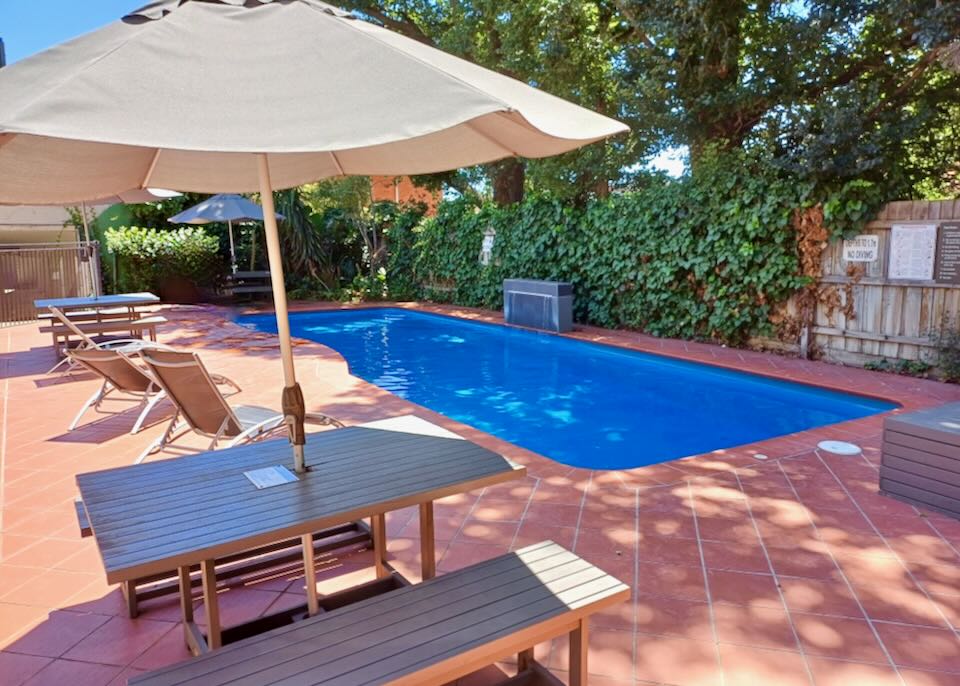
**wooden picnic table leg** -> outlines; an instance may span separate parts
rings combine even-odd
[[[192,590],[191,571],[189,566],[178,567],[178,575],[181,613],[184,631],[184,640],[191,653],[196,656],[208,651],[207,644],[194,620],[194,614]]]
[[[424,581],[436,577],[435,529],[434,524],[434,513],[433,500],[425,503],[421,503],[419,507],[419,519],[421,546],[421,557],[422,579]]]
[[[371,516],[371,530],[376,574],[377,578],[385,578],[391,574],[386,562],[387,558],[386,547],[386,524],[385,513]]]
[[[207,623],[207,644],[211,650],[220,648],[222,644],[221,635],[221,626],[220,621],[215,568],[215,560],[210,559],[201,561],[201,574],[205,611]]]
[[[319,601],[317,589],[314,543],[312,534],[306,534],[301,537],[303,551],[306,594],[307,598],[308,612],[310,616],[316,615],[319,611]]]
[[[130,580],[122,582],[121,587],[122,593],[124,597],[127,609],[127,616],[132,619],[138,617],[138,601],[136,593],[136,582],[133,580]]]
[[[569,686],[586,686],[588,682],[588,648],[589,636],[587,620],[581,618],[577,628],[570,632],[569,637]]]

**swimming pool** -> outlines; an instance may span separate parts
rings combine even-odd
[[[373,308],[360,310],[291,313],[291,334],[334,348],[348,361],[351,373],[413,402],[565,464],[587,468],[614,469],[642,466],[738,445],[886,411],[896,406],[875,399],[551,335],[395,308]],[[276,333],[276,323],[272,314],[242,316],[237,322],[252,329]]]

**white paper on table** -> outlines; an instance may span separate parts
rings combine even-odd
[[[273,466],[244,472],[244,474],[257,489],[262,489],[282,485],[288,483],[296,482],[299,478],[282,465]]]

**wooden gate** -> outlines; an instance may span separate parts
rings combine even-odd
[[[0,325],[17,323],[36,319],[37,313],[33,303],[35,299],[46,298],[100,295],[100,279],[99,248],[98,242],[80,243],[28,244],[0,245]]]

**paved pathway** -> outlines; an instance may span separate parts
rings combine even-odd
[[[889,500],[876,492],[880,418],[871,418],[653,467],[617,472],[593,472],[560,465],[403,401],[349,375],[342,359],[328,348],[304,342],[296,346],[297,366],[309,405],[353,423],[413,412],[528,465],[527,480],[447,500],[436,511],[440,570],[450,570],[549,537],[635,586],[634,600],[596,619],[590,645],[593,684],[753,685],[924,686],[960,684],[960,523]],[[136,436],[126,434],[133,414],[101,415],[69,434],[65,426],[97,383],[85,375],[45,378],[51,359],[47,338],[29,324],[0,331],[0,686],[122,684],[129,675],[185,658],[175,599],[150,601],[139,620],[125,620],[119,590],[106,585],[93,541],[78,538],[72,507],[75,473],[128,463],[161,429],[168,409],[158,408],[152,425]],[[717,364],[894,398],[910,409],[960,398],[960,387],[706,345],[587,328],[576,336]],[[277,406],[281,374],[274,338],[231,325],[217,308],[177,307],[164,312],[173,322],[161,335],[163,342],[199,349],[210,370],[235,378],[244,389],[235,401]],[[302,601],[302,577],[292,572],[248,579],[223,591],[221,607],[227,623]],[[415,577],[418,528],[415,511],[402,511],[389,518],[390,548],[395,564]],[[321,590],[371,577],[369,554],[361,551],[322,560]],[[817,453],[816,443],[826,437],[854,440],[865,448],[863,457],[843,458]],[[537,647],[539,658],[564,676],[565,646],[558,642]],[[496,320],[490,313],[440,308],[466,317]],[[487,684],[499,670],[493,668],[466,682]]]

